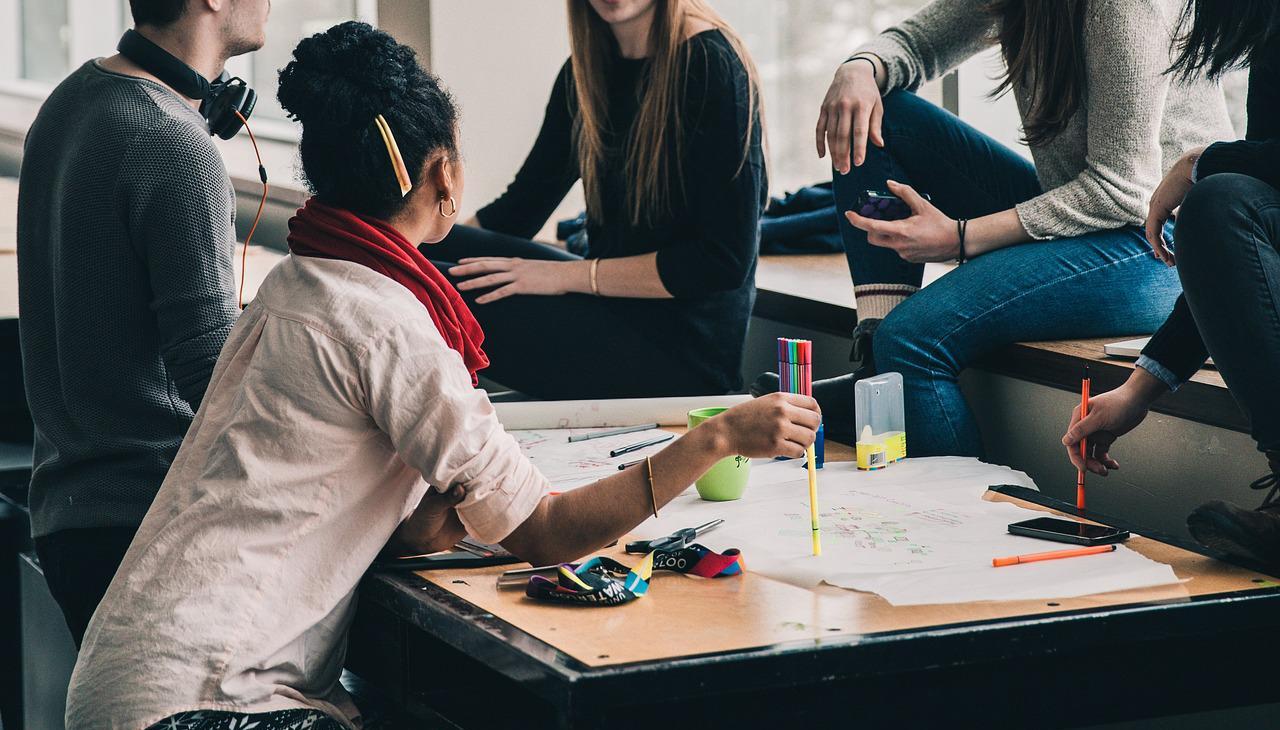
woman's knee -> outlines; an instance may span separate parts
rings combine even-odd
[[[946,114],[945,110],[911,91],[895,90],[883,96],[884,113],[882,123],[882,131],[886,135],[919,127],[939,114]]]
[[[1234,244],[1251,243],[1262,210],[1268,201],[1277,201],[1277,191],[1266,183],[1250,176],[1233,173],[1220,173],[1208,177],[1196,183],[1187,194],[1179,209],[1175,229],[1175,247],[1180,265],[1185,264],[1194,269],[1199,266],[1205,256],[1230,256]]]
[[[873,351],[877,372],[900,372],[905,375],[911,371],[937,372],[946,368],[944,353],[940,340],[930,325],[930,318],[914,311],[910,299],[893,310],[878,326],[875,332]]]

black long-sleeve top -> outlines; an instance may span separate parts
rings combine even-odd
[[[672,181],[672,210],[659,221],[632,225],[628,203],[635,194],[631,171],[625,167],[625,144],[637,113],[649,62],[614,56],[608,68],[606,155],[600,175],[601,209],[588,215],[589,258],[618,258],[655,252],[660,279],[674,300],[614,299],[657,347],[689,357],[706,375],[710,388],[724,392],[741,388],[740,365],[747,326],[755,296],[754,283],[760,216],[768,195],[759,119],[749,124],[749,83],[745,68],[725,37],[716,29],[695,35],[687,41],[689,58],[683,114],[684,140],[680,179]],[[539,136],[508,190],[476,214],[483,228],[526,238],[534,236],[581,175],[573,132],[577,106],[572,69],[566,62],[555,82]],[[749,126],[752,138],[743,163]]]
[[[1247,127],[1245,140],[1218,142],[1208,147],[1198,160],[1195,173],[1197,181],[1217,173],[1237,173],[1251,176],[1280,189],[1280,42],[1273,41],[1263,49],[1250,68],[1247,101]],[[1171,315],[1153,337],[1143,351],[1144,360],[1154,361],[1155,365],[1147,368],[1173,388],[1189,379],[1206,361],[1208,353],[1184,296],[1180,296]]]

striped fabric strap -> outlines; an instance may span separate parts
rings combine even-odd
[[[554,580],[538,575],[532,576],[526,588],[526,595],[537,600],[595,606],[609,606],[627,603],[647,594],[653,570],[663,570],[710,578],[740,575],[744,570],[741,554],[736,548],[717,553],[699,544],[656,550],[647,554],[636,567],[630,568],[611,558],[601,556],[592,558],[580,564],[561,564]]]

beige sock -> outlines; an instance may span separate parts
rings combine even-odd
[[[902,284],[868,284],[855,286],[855,306],[859,320],[868,319],[883,319],[899,304],[912,294],[917,291],[919,287]]]

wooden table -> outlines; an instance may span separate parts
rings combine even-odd
[[[381,687],[415,716],[467,727],[653,727],[661,723],[698,727],[969,726],[1058,726],[1151,717],[1280,700],[1280,687],[1257,664],[1264,646],[1273,646],[1280,626],[1280,580],[1147,537],[1134,537],[1129,547],[1173,566],[1184,585],[1070,599],[894,607],[877,596],[829,587],[805,590],[753,574],[711,581],[666,574],[656,576],[648,597],[617,608],[587,608],[540,604],[494,584],[501,568],[373,575],[365,580],[349,646],[349,667]],[[847,460],[848,450],[833,444],[828,459]]]

